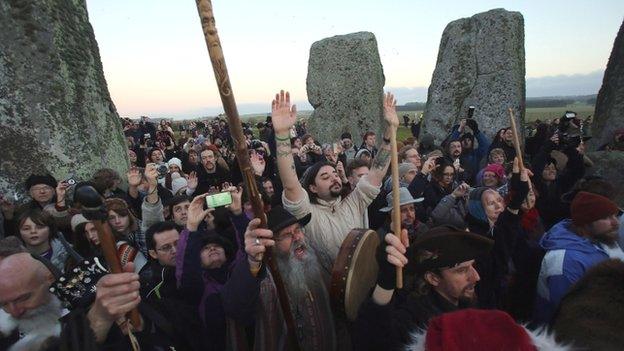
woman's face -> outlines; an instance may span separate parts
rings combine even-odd
[[[180,169],[177,165],[173,164],[169,166],[169,173],[173,173],[176,172],[180,173]]]
[[[112,210],[111,209],[108,213],[108,222],[114,230],[120,233],[125,233],[129,227],[130,223],[130,219],[129,216],[122,216]]]
[[[492,163],[496,164],[503,165],[505,160],[505,156],[503,154],[499,153],[496,153],[492,155],[491,159]]]
[[[47,242],[48,242],[50,234],[49,226],[40,225],[33,222],[31,218],[27,218],[19,228],[20,235],[27,247],[35,247]]]
[[[94,225],[90,222],[88,222],[85,227],[85,234],[90,243],[91,243],[97,247],[100,243],[98,233]]]
[[[226,258],[224,249],[219,245],[211,243],[202,248],[200,255],[202,267],[209,269],[219,268],[226,262]]]
[[[128,156],[131,163],[136,163],[137,161],[137,157],[136,153],[130,150],[128,150]]]
[[[546,166],[542,172],[542,178],[546,181],[553,181],[556,179],[557,171],[556,166],[552,163],[551,163]]]
[[[296,138],[294,141],[294,146],[299,149],[302,147],[302,142],[300,138]]]
[[[405,162],[410,162],[416,166],[418,170],[419,169],[421,168],[421,159],[420,155],[418,151],[414,149],[409,149],[405,154]]]
[[[536,202],[536,195],[533,189],[533,185],[529,182],[529,192],[525,200],[521,205],[521,209],[525,212],[528,211],[534,207]]]
[[[483,186],[492,188],[498,186],[498,179],[495,173],[489,171],[485,171],[483,174]]]
[[[151,161],[154,163],[162,163],[164,160],[162,153],[160,150],[155,150],[157,151],[152,152],[151,157]]]
[[[446,166],[444,170],[440,180],[439,181],[440,185],[444,187],[447,187],[451,185],[454,179],[455,171],[453,167],[454,166]]]
[[[505,206],[503,198],[501,197],[499,193],[493,190],[486,190],[482,196],[482,203],[486,216],[491,223],[495,223],[498,217],[503,211]]]
[[[37,184],[32,186],[29,191],[31,198],[37,202],[42,203],[46,203],[50,202],[54,195],[55,190],[52,186],[45,184]]]

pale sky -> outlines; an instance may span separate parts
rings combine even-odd
[[[367,0],[213,0],[214,12],[235,96],[241,113],[268,112],[272,95],[280,89],[290,90],[292,98],[306,109],[306,80],[309,49],[312,43],[327,37],[361,31],[369,31],[375,34],[386,79],[386,89],[415,88],[419,91],[399,102],[424,101],[422,90],[430,84],[442,32],[449,22],[495,8],[522,12],[525,22],[526,77],[531,78],[565,75],[582,75],[604,70],[616,35],[624,17],[624,0],[596,1],[529,0],[521,1],[442,1],[402,0],[371,1]],[[120,116],[197,117],[222,110],[194,0],[87,0],[89,14],[99,46],[109,90]]]

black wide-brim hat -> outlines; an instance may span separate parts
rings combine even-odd
[[[407,269],[412,272],[419,273],[423,273],[429,270],[440,268],[453,267],[458,264],[472,260],[482,255],[489,253],[494,244],[493,240],[481,235],[459,229],[453,226],[444,225],[432,228],[410,244],[407,255],[410,262]],[[426,255],[421,254],[423,250],[428,251]],[[420,255],[420,262],[418,259]]]
[[[276,206],[271,209],[267,214],[267,223],[268,227],[275,235],[281,230],[295,223],[299,223],[302,227],[309,223],[311,217],[311,213],[306,215],[302,218],[298,219],[286,210],[281,206]]]

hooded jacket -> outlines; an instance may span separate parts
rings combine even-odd
[[[537,297],[534,314],[534,321],[542,323],[546,323],[550,321],[558,306],[560,301],[572,285],[580,279],[589,268],[609,258],[608,253],[599,246],[588,239],[580,236],[573,232],[570,227],[572,223],[570,219],[566,219],[553,226],[540,240],[540,245],[546,252],[542,262],[537,288]]]

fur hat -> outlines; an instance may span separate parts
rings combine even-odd
[[[48,185],[54,188],[56,188],[57,184],[57,182],[55,178],[51,175],[50,174],[40,175],[31,174],[27,179],[25,183],[25,188],[28,190],[35,185],[39,184],[43,184]]]
[[[570,207],[571,218],[574,224],[578,226],[583,226],[591,223],[597,220],[605,218],[612,215],[618,214],[620,211],[616,204],[607,198],[597,194],[581,191],[574,197]]]
[[[422,330],[412,334],[412,342],[404,350],[415,351],[434,351],[443,350],[447,351],[498,350],[533,351],[549,350],[556,351],[571,350],[568,346],[557,344],[554,337],[550,335],[543,329],[534,332],[521,325],[517,324],[508,314],[502,311],[492,310],[465,309],[443,314],[431,319],[426,330]]]

